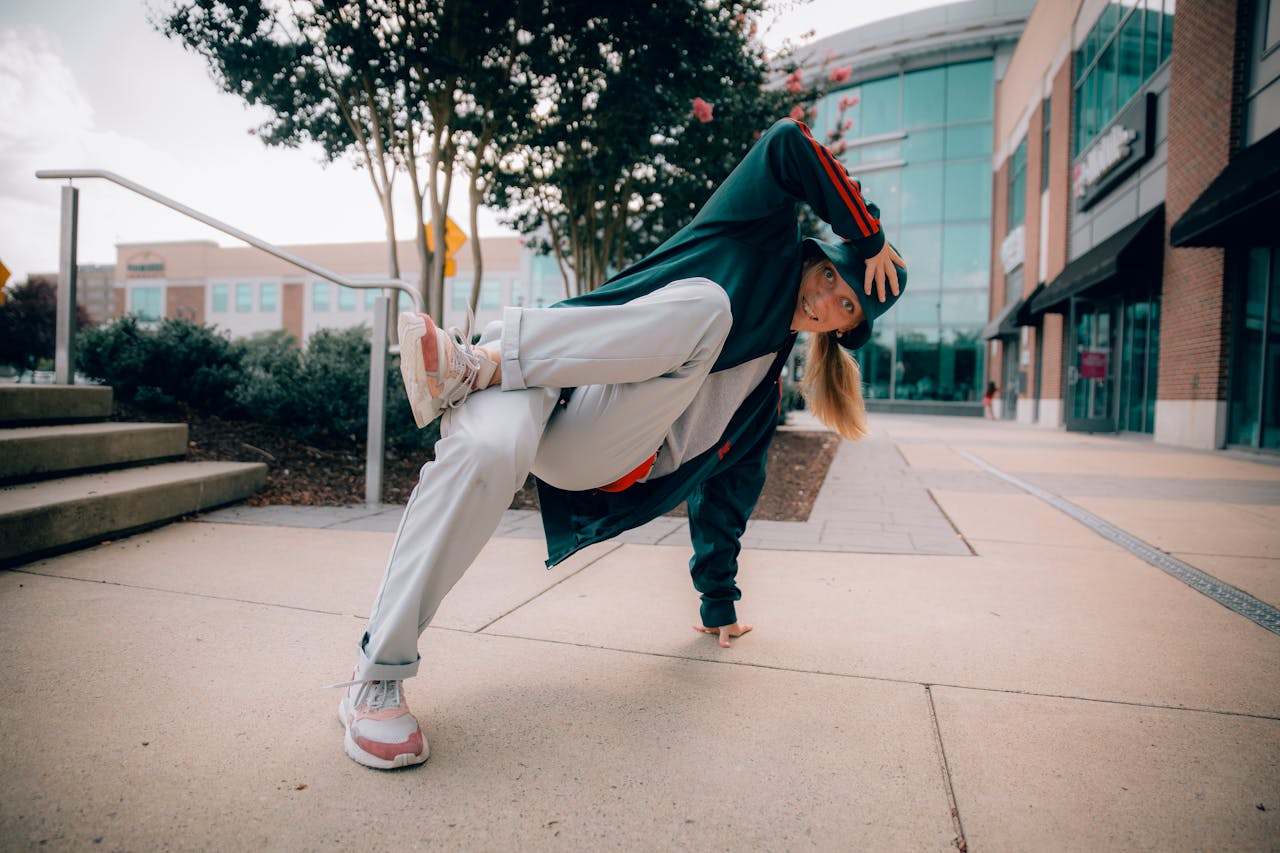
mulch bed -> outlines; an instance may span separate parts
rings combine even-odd
[[[267,486],[246,501],[250,505],[340,506],[364,503],[364,446],[320,447],[297,441],[285,427],[204,416],[192,411],[149,411],[118,402],[112,419],[124,421],[185,421],[189,427],[189,460],[265,462],[268,466]],[[839,443],[835,434],[784,430],[775,435],[768,458],[766,484],[752,518],[765,520],[806,521]],[[384,503],[405,503],[417,480],[420,467],[428,458],[402,458],[389,451],[384,463]],[[537,496],[531,478],[513,499],[513,509],[537,509]],[[683,504],[670,515],[685,515]]]

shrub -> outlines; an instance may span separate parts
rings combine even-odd
[[[137,317],[126,316],[117,321],[97,329],[87,329],[77,337],[77,363],[81,371],[112,386],[118,398],[148,407],[167,407],[182,402],[208,414],[229,415],[237,412],[232,393],[240,378],[241,347],[213,329],[185,319],[169,318],[162,320],[154,331],[141,328]]]
[[[293,336],[280,330],[233,343],[214,329],[185,320],[165,319],[154,329],[143,328],[135,316],[126,316],[104,327],[86,330],[78,337],[78,363],[82,372],[113,386],[118,399],[153,408],[171,407],[180,401],[198,412],[291,427],[299,440],[320,444],[363,444],[367,436],[368,381],[370,362],[369,333],[367,327],[317,331],[303,350]],[[389,447],[404,453],[417,453],[431,449],[439,436],[437,425],[419,431],[414,423],[399,374],[398,363],[392,357],[387,370],[386,440]]]
[[[31,278],[26,283],[4,288],[4,297],[0,302],[0,365],[11,365],[21,372],[41,368],[42,364],[54,358],[56,343],[56,315],[57,283],[44,278]],[[77,306],[77,328],[84,328],[91,323],[83,306]]]

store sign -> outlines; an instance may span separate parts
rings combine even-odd
[[[1024,262],[1025,254],[1025,225],[1020,225],[1007,234],[1002,242],[1000,252],[1004,273],[1008,274]]]
[[[1076,162],[1073,172],[1073,195],[1076,200],[1078,210],[1086,210],[1102,198],[1119,184],[1139,166],[1152,156],[1154,145],[1155,94],[1148,93],[1136,100],[1120,113],[1107,131],[1092,144]]]
[[[1104,351],[1081,351],[1080,356],[1080,367],[1079,374],[1081,379],[1105,379],[1107,375],[1108,352]]]

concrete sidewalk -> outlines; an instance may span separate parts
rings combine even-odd
[[[319,687],[347,676],[399,511],[236,508],[0,574],[0,637],[7,650],[0,710],[0,849],[550,849],[985,850],[1280,849],[1280,635],[1268,628],[1280,607],[1280,466],[1261,458],[1170,449],[1139,439],[1080,435],[965,419],[877,416],[873,439],[842,446],[808,523],[753,522],[741,560],[742,617],[757,628],[726,651],[690,629],[698,607],[687,578],[687,529],[668,518],[544,571],[536,516],[512,513],[422,638],[423,672],[407,689],[433,747],[424,766],[386,774],[361,768],[343,755],[336,693]]]

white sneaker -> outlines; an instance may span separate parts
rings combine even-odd
[[[421,428],[433,421],[446,408],[459,406],[471,392],[487,387],[497,367],[488,356],[473,345],[456,328],[446,332],[436,327],[429,314],[406,312],[399,315],[400,364],[402,377],[417,426]]]
[[[429,748],[418,722],[408,709],[400,680],[357,682],[344,691],[339,707],[339,718],[346,730],[344,742],[346,754],[358,763],[377,769],[389,769],[419,764],[429,759]]]

